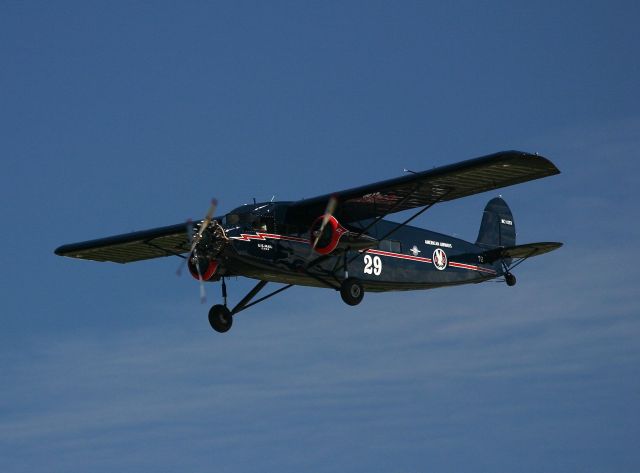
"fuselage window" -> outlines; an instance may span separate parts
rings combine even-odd
[[[234,226],[238,224],[239,222],[239,218],[238,214],[228,214],[226,215],[225,215],[222,222],[224,226]]]
[[[253,230],[260,232],[266,232],[273,233],[275,228],[274,222],[274,218],[271,216],[262,216],[260,217],[256,216],[256,219],[252,222]]]
[[[393,240],[382,240],[379,245],[379,249],[395,253],[401,253],[401,244],[399,241]]]

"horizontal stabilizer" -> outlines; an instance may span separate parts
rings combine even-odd
[[[483,254],[486,263],[490,263],[502,259],[525,259],[547,253],[559,248],[564,244],[557,242],[538,242],[536,243],[532,243],[495,249],[488,251]]]

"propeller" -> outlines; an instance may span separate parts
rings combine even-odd
[[[200,301],[203,305],[206,301],[206,293],[205,289],[202,275],[200,269],[199,264],[195,265],[198,276],[199,285],[200,297]],[[195,248],[194,250],[194,255],[195,253]],[[196,254],[196,258],[197,260],[197,256]]]
[[[192,258],[198,259],[198,257],[196,248],[203,236],[205,230],[211,223],[218,204],[217,200],[215,198],[211,200],[211,204],[195,236],[193,230],[194,229],[192,220],[187,220],[186,229],[190,245],[190,250],[187,258],[182,261],[176,273],[180,276],[184,268]],[[197,271],[200,289],[200,299],[201,303],[206,302],[206,294],[203,277],[200,268],[200,264],[195,264],[196,271]]]
[[[198,232],[193,240],[191,248],[190,255],[194,252],[196,246],[199,242],[204,232],[211,222],[214,214],[216,210],[218,203],[216,199],[212,199],[211,204],[205,218],[199,228]]]
[[[334,212],[337,206],[338,200],[336,196],[332,195],[329,199],[324,213],[321,225],[318,231],[315,239],[311,248],[312,253],[314,251],[319,241],[326,226]]]

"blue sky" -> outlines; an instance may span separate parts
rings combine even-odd
[[[0,327],[0,470],[5,471],[338,471],[420,472],[429,471],[631,472],[640,469],[639,338],[637,215],[640,136],[639,8],[632,2],[456,2],[364,2],[4,2],[0,7],[0,138],[3,264]],[[368,294],[361,305],[350,309],[331,291],[296,288],[238,317],[231,332],[221,337],[209,328],[195,281],[176,277],[177,260],[164,259],[123,266],[62,259],[52,254],[59,244],[185,221],[203,215],[212,196],[219,198],[221,213],[255,198],[293,200],[400,175],[403,168],[420,170],[506,149],[521,149],[550,157],[563,174],[500,191],[514,212],[519,241],[564,241],[565,248],[517,268],[518,285],[488,284],[424,292]],[[419,218],[418,225],[474,240],[489,193],[441,205]],[[238,279],[230,282],[231,297],[236,301],[252,283]],[[218,299],[218,287],[211,286],[209,304]]]

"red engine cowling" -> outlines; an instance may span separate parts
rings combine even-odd
[[[196,263],[195,258],[190,258],[188,262],[188,267],[189,271],[193,278],[197,280],[210,281],[215,277],[219,264],[218,260],[208,260]]]
[[[320,237],[318,238],[318,232],[325,217],[324,214],[315,220],[310,229],[310,245],[313,247],[317,237],[318,239],[317,243],[313,251],[325,256],[335,250],[338,245],[341,238],[347,231],[338,221],[334,216],[330,215]]]

